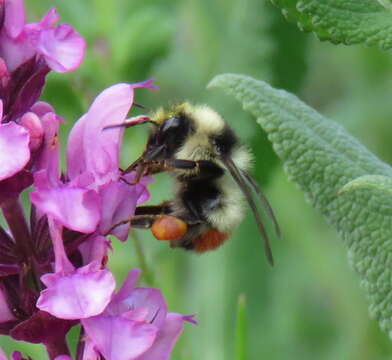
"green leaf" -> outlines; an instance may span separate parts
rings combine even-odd
[[[247,311],[246,298],[245,294],[240,294],[238,299],[237,310],[236,325],[235,348],[235,360],[247,360]]]
[[[298,184],[314,207],[318,209],[338,231],[347,246],[351,263],[360,276],[361,282],[369,300],[371,315],[378,320],[382,328],[392,334],[392,209],[390,202],[389,190],[379,187],[377,190],[357,187],[356,191],[347,191],[339,196],[339,192],[349,182],[366,175],[379,175],[388,178],[392,177],[392,168],[377,158],[339,125],[330,121],[302,102],[295,96],[285,91],[274,89],[266,83],[243,75],[225,74],[214,78],[208,86],[222,88],[241,102],[244,108],[258,118],[258,122],[267,133],[291,180]]]
[[[271,24],[269,32],[274,44],[272,54],[267,54],[270,60],[272,77],[272,85],[296,93],[301,87],[306,76],[308,57],[308,45],[310,38],[305,34],[296,30],[295,25],[286,21],[279,13],[276,9],[268,9],[269,16]],[[246,72],[249,75],[254,76],[253,73]],[[269,78],[261,77],[269,81]],[[241,73],[245,73],[242,69]]]
[[[377,46],[385,50],[392,48],[392,20],[391,3],[387,0],[363,0],[359,1],[339,0],[272,0],[274,4],[281,8],[286,17],[296,21],[301,28],[306,31],[313,31],[322,40],[328,40],[334,43],[343,43],[348,45],[352,44],[363,43],[370,46]]]
[[[364,189],[369,190],[373,190],[380,193],[385,197],[387,194],[392,195],[392,178],[384,176],[376,175],[365,175],[351,181],[344,186],[339,192],[339,194],[343,194],[349,191],[360,190]]]
[[[329,39],[329,34],[324,30],[316,28],[314,26],[309,15],[300,12],[297,8],[297,0],[271,0],[273,4],[280,8],[282,12],[286,19],[292,22],[296,22],[299,28],[303,31],[314,31],[321,40],[325,40]]]

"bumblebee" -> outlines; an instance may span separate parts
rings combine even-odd
[[[248,172],[252,163],[252,156],[248,149],[240,143],[235,133],[218,113],[209,107],[201,105],[195,106],[185,102],[166,110],[161,108],[151,116],[141,116],[131,119],[120,126],[128,127],[147,122],[153,124],[144,153],[134,162],[123,173],[136,172],[134,183],[138,181],[142,176],[167,171],[173,175],[175,186],[174,199],[155,206],[137,206],[134,216],[120,223],[130,222],[133,227],[150,229],[157,239],[170,241],[171,246],[202,252],[218,248],[233,232],[244,218],[246,201],[252,210],[259,231],[263,239],[266,256],[270,264],[274,263],[268,236],[257,207],[257,200],[262,204],[274,224],[277,234],[281,234],[279,227],[271,207],[255,181]]]

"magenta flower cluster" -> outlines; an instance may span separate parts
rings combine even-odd
[[[185,321],[194,322],[192,317],[169,312],[161,292],[156,289],[135,287],[139,277],[139,269],[132,269],[118,292],[114,277],[106,265],[110,248],[109,233],[122,241],[126,240],[129,229],[128,223],[114,228],[114,224],[133,215],[136,206],[149,198],[147,177],[134,186],[123,181],[119,165],[119,156],[124,129],[119,127],[108,131],[101,131],[108,125],[125,121],[133,102],[135,88],[156,88],[150,81],[133,84],[124,83],[111,86],[98,95],[87,112],[75,124],[68,138],[66,172],[60,172],[59,126],[62,120],[55,112],[52,106],[39,100],[48,71],[67,72],[78,67],[84,57],[85,41],[71,26],[57,23],[59,19],[55,9],[51,9],[38,23],[26,23],[23,0],[0,0],[0,204],[7,226],[0,228],[0,333],[18,340],[45,345],[51,359],[71,360],[70,352],[66,340],[66,334],[74,325],[82,325],[76,356],[77,360],[163,360],[168,359]],[[31,212],[28,220],[20,199],[22,193],[30,189]],[[21,353],[14,352],[11,359],[25,359]],[[8,359],[0,348],[0,360]],[[131,180],[133,174],[128,174],[126,180]]]

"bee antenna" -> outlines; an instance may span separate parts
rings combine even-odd
[[[134,101],[133,106],[135,106],[142,109],[148,110],[150,113],[152,110],[152,109],[144,105],[137,103],[135,103]]]

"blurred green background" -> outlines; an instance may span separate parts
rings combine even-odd
[[[161,91],[139,90],[135,101],[152,108],[187,99],[192,102],[209,104],[222,114],[256,155],[255,177],[263,187],[273,206],[283,231],[282,239],[272,239],[276,264],[272,269],[266,262],[261,241],[250,213],[230,241],[217,251],[200,256],[178,250],[170,250],[165,243],[156,241],[148,232],[139,231],[125,243],[113,242],[115,250],[110,263],[120,283],[131,267],[144,267],[143,284],[160,288],[168,300],[170,310],[186,314],[197,313],[198,327],[188,324],[172,356],[176,360],[241,360],[254,359],[285,360],[290,359],[313,360],[368,359],[379,360],[392,358],[392,344],[388,338],[368,316],[367,305],[358,280],[349,267],[345,248],[335,232],[306,202],[301,192],[289,182],[264,133],[234,100],[216,91],[204,88],[214,74],[232,72],[248,74],[295,93],[322,113],[345,126],[349,131],[386,162],[392,162],[391,140],[392,134],[390,90],[392,83],[392,55],[374,48],[338,46],[318,41],[313,35],[300,32],[296,26],[287,22],[280,13],[269,1],[257,0],[83,0],[30,0],[27,5],[29,9],[29,21],[36,21],[52,6],[57,6],[62,22],[71,23],[87,40],[88,46],[84,64],[77,70],[68,74],[50,74],[44,96],[67,122],[63,127],[62,142],[66,142],[66,134],[99,91],[116,82],[134,82],[154,77]],[[123,165],[129,164],[142,150],[147,136],[146,128],[140,127],[128,130],[123,150]],[[41,346],[30,346],[0,337],[0,345],[8,352],[14,349],[20,349],[32,355],[35,360],[47,358]],[[165,194],[172,181],[164,174],[158,176],[151,188],[153,203],[169,198]],[[240,294],[245,294],[246,303],[237,322],[237,305]]]

